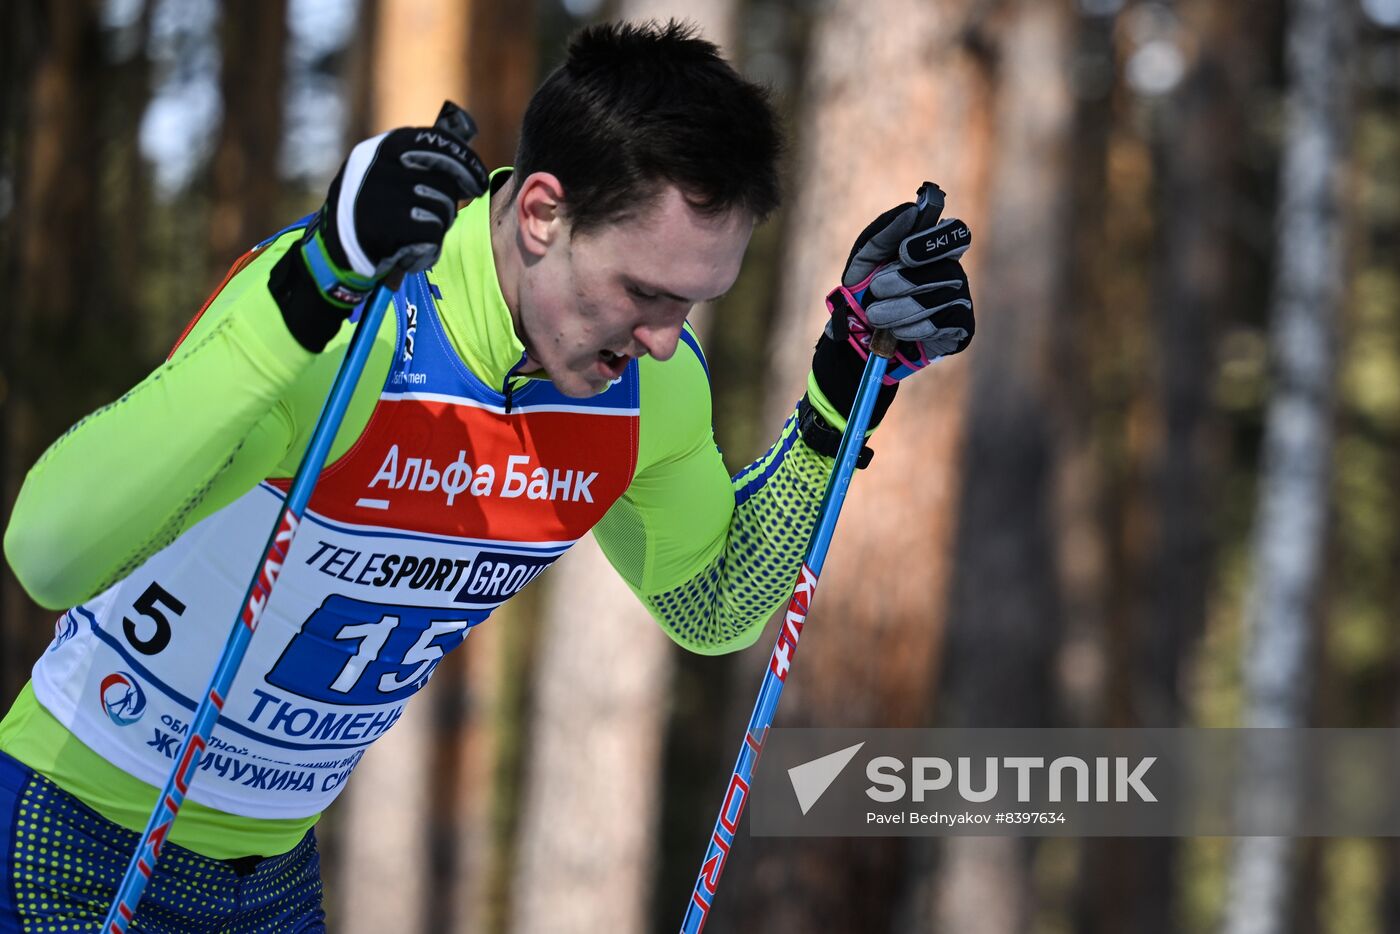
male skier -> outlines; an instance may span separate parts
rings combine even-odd
[[[393,724],[448,650],[589,530],[668,635],[693,652],[724,653],[752,644],[796,577],[874,327],[890,327],[903,343],[876,416],[891,403],[896,382],[972,339],[972,303],[959,259],[970,237],[960,221],[933,222],[910,203],[887,211],[860,235],[832,300],[833,320],[817,342],[808,390],[767,454],[729,479],[713,440],[706,363],[684,319],[695,304],[721,296],[734,282],[753,227],[777,206],[780,131],[763,91],[739,77],[710,45],[675,23],[664,26],[609,25],[582,30],[528,105],[514,169],[487,174],[468,147],[469,121],[447,109],[435,127],[399,129],[358,144],[344,162],[319,213],[271,238],[240,260],[162,365],[120,399],[82,420],[52,445],[28,475],[5,533],[5,553],[17,577],[39,604],[64,611],[22,694],[0,724],[0,845],[5,849],[0,930],[87,931],[102,919],[213,666],[353,330],[342,325],[378,281],[405,272],[295,541],[132,927],[145,932],[323,930],[319,868],[312,827],[371,743]]]

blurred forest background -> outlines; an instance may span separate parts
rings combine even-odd
[[[792,135],[786,208],[757,233],[740,282],[719,307],[699,312],[715,381],[717,437],[735,471],[764,449],[800,392],[825,293],[863,223],[933,178],[975,233],[968,261],[980,322],[973,349],[907,384],[848,503],[778,726],[1400,726],[1400,56],[1400,0],[514,0],[5,0],[0,6],[0,244],[7,297],[0,318],[0,514],[6,516],[27,468],[70,423],[122,393],[158,363],[231,262],[254,242],[315,207],[349,146],[383,128],[430,121],[446,96],[466,104],[483,127],[477,148],[491,166],[509,163],[524,102],[576,26],[601,17],[687,16],[778,97]],[[455,652],[320,824],[332,931],[644,932],[678,925],[772,640],[731,658],[692,657],[673,647],[586,544]],[[1356,932],[1400,932],[1400,843],[1389,839],[753,840],[741,832],[708,929],[718,932]],[[0,608],[0,701],[13,699],[53,629],[5,570]]]

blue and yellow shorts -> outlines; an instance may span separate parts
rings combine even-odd
[[[0,881],[0,931],[30,934],[98,931],[140,835],[109,821],[14,758],[0,752],[0,845],[4,846],[3,877]],[[135,934],[225,934],[261,932],[324,932],[319,857],[312,831],[288,853],[260,859],[217,860],[167,842],[129,930]]]

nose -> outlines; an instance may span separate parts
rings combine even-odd
[[[648,324],[638,325],[633,331],[633,338],[645,353],[659,361],[668,360],[674,354],[679,342],[683,322],[673,325],[654,325]]]

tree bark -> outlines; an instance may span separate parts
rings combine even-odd
[[[40,38],[40,3],[19,1],[0,8],[0,39],[4,53],[0,58],[3,75],[0,84],[0,170],[9,181],[11,194],[4,225],[0,224],[4,281],[20,284],[24,267],[23,246],[27,239],[26,212],[19,201],[28,187],[20,184],[28,175],[31,154],[25,142],[31,139],[34,101],[29,91],[42,61]],[[19,376],[22,355],[19,342],[23,331],[20,312],[24,305],[21,295],[0,316],[0,449],[0,512],[8,517],[29,462],[30,444],[20,438],[20,426],[28,421],[26,397]],[[6,565],[0,571],[0,687],[0,701],[7,709],[23,686],[47,631],[39,626],[37,611]]]
[[[1344,13],[1323,0],[1291,0],[1286,34],[1289,110],[1282,155],[1270,343],[1274,361],[1274,383],[1266,413],[1261,480],[1252,544],[1253,577],[1246,603],[1245,725],[1253,727],[1296,727],[1304,725],[1311,683],[1308,660],[1323,571],[1333,434],[1332,414],[1342,279],[1342,231],[1338,171],[1343,158],[1349,96],[1344,87],[1344,69],[1351,47],[1351,10]],[[1287,928],[1289,882],[1297,853],[1286,837],[1241,837],[1233,857],[1225,931],[1229,934],[1276,934]],[[1250,804],[1248,789],[1240,788],[1241,805]]]
[[[1145,445],[1136,567],[1123,569],[1133,587],[1135,606],[1115,622],[1128,664],[1113,666],[1116,698],[1109,721],[1098,725],[1133,727],[1181,727],[1186,705],[1181,683],[1182,671],[1204,630],[1207,597],[1214,554],[1209,518],[1216,514],[1213,491],[1221,488],[1218,416],[1209,398],[1215,375],[1217,336],[1237,313],[1230,303],[1232,246],[1228,212],[1239,153],[1247,79],[1257,79],[1258,58],[1249,39],[1249,15],[1242,7],[1183,0],[1175,5],[1178,34],[1174,42],[1187,62],[1181,82],[1154,107],[1150,136],[1155,187],[1155,259],[1150,327],[1153,367],[1147,377],[1145,409],[1152,421]],[[1176,930],[1177,841],[1169,838],[1105,838],[1086,842],[1083,884],[1090,932],[1132,931],[1161,934]]]
[[[1054,657],[1063,620],[1055,537],[1051,527],[1058,424],[1064,419],[1054,388],[1054,349],[1066,321],[1066,289],[1072,242],[1061,229],[1070,189],[1071,88],[1068,83],[1073,18],[1068,3],[1009,3],[997,28],[996,162],[985,253],[991,271],[980,296],[980,350],[973,358],[964,475],[969,478],[961,501],[943,692],[943,722],[956,727],[1044,727],[1055,723]],[[942,928],[972,934],[1002,934],[1029,929],[1033,907],[1027,842],[1018,838],[947,838],[933,917]]]
[[[400,126],[424,125],[433,121],[444,98],[461,102],[468,87],[468,25],[477,0],[379,0],[373,49],[374,82],[370,92],[373,116],[372,132],[381,132]]]
[[[468,29],[469,48],[466,89],[463,104],[476,120],[479,130],[474,146],[486,165],[492,168],[513,163],[521,120],[536,81],[536,14],[533,0],[520,3],[477,2],[471,5]]]
[[[988,153],[987,90],[972,2],[925,4],[915,0],[837,1],[823,10],[815,25],[798,118],[796,181],[788,214],[764,419],[769,433],[780,425],[804,390],[814,341],[826,322],[824,295],[838,281],[852,241],[872,217],[912,197],[923,180],[937,181],[948,193],[947,214],[968,220],[976,243],[985,235],[986,159]],[[907,383],[872,442],[877,457],[852,485],[793,674],[787,681],[776,726],[913,726],[925,724],[942,632],[953,515],[956,511],[967,360],[979,352],[981,337],[967,354],[941,362]],[[847,841],[750,839],[743,837],[730,854],[711,923],[715,929],[790,932],[888,930],[899,910],[902,841]],[[757,649],[737,658],[727,762],[732,761],[771,643],[766,635]],[[980,308],[987,254],[977,244],[968,255],[969,274]],[[723,785],[714,788],[709,809],[718,805]],[[765,773],[760,762],[758,781],[782,779]]]
[[[286,0],[272,0],[254,5],[226,4],[222,20],[221,90],[223,101],[223,120],[212,162],[213,197],[210,218],[210,252],[213,265],[223,271],[235,258],[278,229],[282,220],[279,154],[283,131],[283,91],[288,30]]]
[[[100,4],[92,0],[65,0],[45,5],[25,5],[9,13],[18,20],[10,43],[28,39],[33,45],[17,54],[16,66],[28,69],[23,127],[6,127],[14,136],[15,167],[23,171],[12,178],[13,205],[7,235],[12,292],[6,314],[5,405],[6,487],[1,494],[7,511],[23,477],[47,445],[80,416],[110,400],[137,380],[145,362],[133,353],[143,329],[120,281],[139,272],[115,268],[103,246],[104,179],[111,148],[103,118],[107,106],[115,106],[108,85],[112,76],[100,23]],[[3,693],[10,700],[27,679],[29,667],[50,637],[53,614],[34,605],[6,569],[4,579],[5,658],[15,660],[5,666]]]

